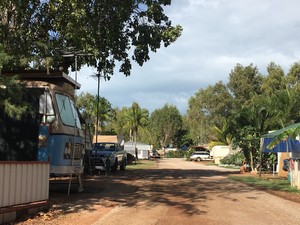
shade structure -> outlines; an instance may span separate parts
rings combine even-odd
[[[288,130],[295,129],[299,126],[300,126],[300,123],[296,123],[278,130],[271,132],[267,134],[262,135],[261,140],[261,151],[264,152],[300,152],[300,145],[299,140],[293,139],[287,136],[285,140],[283,140],[273,148],[271,149],[267,148],[268,145],[278,136],[282,134]]]

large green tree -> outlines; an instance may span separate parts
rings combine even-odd
[[[296,91],[300,91],[300,62],[294,62],[296,63],[292,64],[287,74],[287,87],[290,89],[295,89]]]
[[[273,62],[272,62],[268,65],[267,69],[268,75],[263,78],[261,87],[263,92],[268,96],[273,96],[278,91],[287,89],[286,88],[286,81],[285,74],[282,68],[278,65],[277,65]]]
[[[119,134],[123,135],[125,140],[130,140],[130,132],[128,128],[126,126],[126,121],[125,119],[128,109],[127,107],[119,108],[117,107],[113,109],[114,114],[113,119],[111,125],[111,129],[115,131],[118,135]]]
[[[254,95],[258,95],[262,93],[261,88],[262,81],[263,77],[262,76],[258,71],[257,67],[253,66],[253,64],[249,64],[251,65],[245,67],[240,64],[237,64],[234,69],[233,69],[229,75],[229,81],[227,84],[227,86],[233,95],[236,104],[234,105],[238,108],[239,108],[243,105],[249,102]]]
[[[205,91],[201,88],[196,94],[189,99],[189,106],[186,117],[185,122],[188,129],[189,134],[195,145],[200,145],[208,142],[209,132],[209,120],[208,120],[202,107],[202,104],[200,92]]]
[[[190,134],[195,144],[202,144],[207,143],[211,131],[210,127],[214,126],[221,127],[223,126],[223,121],[228,117],[232,107],[232,97],[226,87],[222,82],[219,82],[214,85],[209,86],[205,89],[200,89],[190,98],[189,102],[189,106],[187,114],[187,121]]]
[[[96,67],[99,71],[105,71],[106,76],[112,75],[116,65],[120,65],[119,70],[126,75],[130,75],[132,60],[140,65],[149,60],[150,51],[154,52],[162,46],[166,47],[172,43],[181,35],[182,29],[179,25],[174,26],[164,11],[164,7],[171,5],[171,0],[88,0],[77,1],[73,0],[47,0],[43,1],[37,0],[1,0],[0,5],[0,39],[6,53],[14,58],[3,68],[8,69],[24,68],[32,66],[41,68],[50,67],[58,69],[59,66],[63,66],[65,70],[72,64],[74,70],[73,60],[63,59],[58,49],[66,50],[70,53],[80,55],[78,50],[90,55],[86,57],[78,57],[78,67],[84,64]]]
[[[258,163],[260,138],[262,134],[266,132],[267,128],[266,127],[267,112],[264,106],[259,104],[253,104],[253,101],[251,104],[245,105],[238,109],[232,117],[231,120],[231,128],[233,139],[233,146],[241,148],[244,154],[246,162],[250,165],[253,170],[257,161]]]
[[[276,93],[272,98],[271,102],[273,107],[273,119],[280,122],[276,124],[276,129],[280,129],[296,122],[300,122],[299,113],[300,109],[299,107],[300,103],[299,101],[300,97],[299,93],[300,89],[299,77],[300,69],[300,62],[295,62],[290,68],[286,77],[287,84],[285,89],[281,89],[274,93]],[[299,135],[300,131],[300,127],[296,126],[288,129],[281,133],[272,141],[268,147],[272,148],[279,143],[289,137],[295,139],[297,135]]]
[[[151,131],[156,137],[156,143],[155,145],[159,147],[164,147],[168,145],[172,145],[179,148],[178,144],[181,137],[180,136],[183,124],[182,117],[178,109],[173,105],[165,104],[164,107],[163,107],[152,112],[150,117],[149,124],[149,128]]]

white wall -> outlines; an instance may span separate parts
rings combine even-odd
[[[210,154],[212,156],[215,158],[221,158],[227,156],[230,152],[230,147],[228,146],[224,146],[216,145],[218,146],[214,146],[211,151]]]
[[[138,158],[141,159],[148,159],[148,154],[151,149],[152,151],[152,145],[148,145],[143,143],[139,143],[139,141],[136,145],[138,152]],[[125,142],[124,146],[124,150],[129,153],[135,156],[135,147],[134,142]]]

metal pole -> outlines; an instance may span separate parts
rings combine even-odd
[[[78,55],[92,55],[93,54],[88,54],[84,53],[82,54],[81,51],[77,50],[72,48],[70,52],[64,52],[63,58],[64,57],[74,57],[75,61],[74,63],[75,71],[75,81],[74,94],[76,98],[77,77],[77,59]],[[72,160],[71,164],[73,168],[74,165],[74,161],[76,146],[75,148],[76,138],[76,132],[78,128],[77,127],[77,119],[75,116],[74,121],[74,133],[73,142],[73,146],[70,147],[73,149]],[[70,176],[68,192],[68,194],[69,196],[70,192],[72,176],[73,173],[71,173]],[[80,189],[82,188],[82,184],[80,175],[78,172],[77,174],[80,185]],[[75,173],[75,168],[74,171]]]
[[[98,83],[97,98],[97,108],[96,123],[96,144],[98,141],[98,134],[99,118],[99,109],[100,95],[99,97],[100,91],[100,74],[101,73],[97,74],[98,79]]]
[[[74,114],[74,131],[73,146],[72,162],[72,167],[74,164],[73,160],[74,162],[75,149],[75,145],[76,141],[75,140],[76,136],[76,132],[77,120],[76,116]],[[75,80],[77,86],[77,55],[76,53],[74,54],[75,60]],[[74,94],[76,98],[76,85],[74,91],[75,93]]]

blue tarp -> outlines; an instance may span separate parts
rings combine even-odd
[[[181,150],[188,150],[189,149],[188,146],[185,145],[181,147]]]
[[[299,126],[300,126],[300,123],[298,123],[292,125],[273,132],[263,135],[262,134],[261,145],[261,151],[264,152],[300,152],[300,143],[299,141],[294,139],[288,138],[286,140],[282,141],[272,149],[268,149],[267,147],[272,140],[277,136],[288,129],[295,128]]]
[[[262,138],[263,144],[261,148],[262,150],[262,152],[300,152],[300,144],[298,140],[293,140],[289,138],[287,140],[283,141],[282,141],[272,149],[268,149],[267,147],[269,144],[273,139],[274,138]]]
[[[287,152],[287,145],[286,141],[283,141],[281,142],[272,149],[268,149],[267,146],[272,142],[273,138],[262,138],[262,140],[261,140],[263,143],[261,147],[262,152],[266,152],[264,153],[271,152]]]

